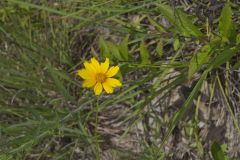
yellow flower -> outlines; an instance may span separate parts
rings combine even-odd
[[[112,93],[114,88],[116,87],[120,87],[122,85],[120,81],[114,78],[111,78],[115,75],[116,75],[119,70],[119,68],[118,66],[114,66],[109,68],[109,60],[107,57],[104,63],[99,63],[95,58],[91,58],[90,62],[84,62],[84,64],[85,68],[83,69],[78,70],[77,74],[82,78],[84,79],[84,81],[82,85],[84,87],[89,88],[93,87],[94,89],[95,95],[100,95],[103,89],[108,93]]]

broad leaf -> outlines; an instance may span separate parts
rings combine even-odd
[[[233,14],[229,3],[226,3],[221,13],[221,14],[219,22],[219,32],[221,37],[229,40],[234,40],[235,38],[233,37],[236,37],[235,33],[235,29],[234,25],[232,21],[232,14]]]
[[[211,147],[211,152],[214,160],[228,160],[228,159],[225,155],[223,150],[222,149],[222,148],[218,143],[214,142]]]

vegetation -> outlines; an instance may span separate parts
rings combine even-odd
[[[135,160],[161,160],[168,159],[205,160],[212,159],[216,160],[239,159],[240,155],[240,52],[240,23],[239,19],[240,3],[236,1],[158,0],[70,0],[66,1],[54,0],[1,0],[0,5],[0,160],[64,160],[68,159]],[[102,62],[109,57],[111,67],[119,65],[120,69],[116,77],[121,81],[122,85],[111,94],[104,92],[99,96],[95,95],[92,89],[82,87],[83,80],[77,75],[77,71],[82,68],[85,61],[89,61],[93,57]]]

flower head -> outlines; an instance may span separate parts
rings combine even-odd
[[[116,75],[119,70],[119,68],[118,66],[114,66],[109,68],[109,60],[107,57],[104,63],[99,63],[95,58],[91,58],[90,62],[84,62],[84,67],[86,68],[78,70],[77,73],[80,77],[84,79],[84,81],[82,85],[84,87],[89,88],[93,87],[94,89],[95,95],[100,95],[103,90],[103,89],[108,93],[112,93],[114,88],[116,87],[120,87],[122,85],[120,81],[114,78],[111,78],[115,75]]]

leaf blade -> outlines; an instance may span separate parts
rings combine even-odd
[[[143,40],[140,45],[140,49],[141,63],[144,64],[149,64],[150,62],[149,55],[149,51],[148,51],[146,46]]]

